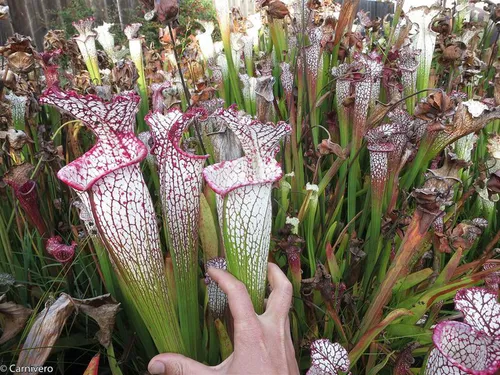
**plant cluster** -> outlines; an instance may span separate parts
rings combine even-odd
[[[205,272],[210,267],[226,269],[245,284],[257,314],[265,310],[267,262],[277,263],[293,284],[293,305],[290,310],[291,334],[300,370],[309,374],[496,374],[500,368],[500,305],[498,301],[500,270],[500,214],[500,64],[498,46],[500,7],[489,2],[480,15],[474,4],[460,1],[452,8],[418,6],[404,13],[402,0],[396,3],[395,12],[379,20],[358,9],[359,0],[345,0],[342,5],[330,0],[259,0],[256,14],[245,16],[225,0],[214,1],[221,41],[214,41],[215,23],[204,20],[171,27],[179,12],[176,1],[164,0],[153,3],[145,0],[147,19],[166,23],[159,45],[145,43],[139,22],[128,25],[119,38],[110,31],[111,24],[96,25],[92,17],[72,23],[78,34],[69,39],[62,30],[50,30],[45,37],[44,52],[37,52],[29,37],[14,34],[0,50],[4,60],[0,106],[0,138],[3,144],[0,162],[0,313],[3,331],[0,362],[32,367],[55,362],[60,372],[74,372],[82,352],[98,353],[85,372],[96,375],[99,362],[113,374],[143,372],[147,361],[157,352],[177,352],[214,366],[232,354],[232,327],[225,294]],[[68,59],[68,66],[58,66],[62,55]],[[85,356],[84,370],[92,356]]]

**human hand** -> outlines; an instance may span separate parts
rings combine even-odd
[[[299,374],[290,332],[290,326],[288,314],[292,298],[292,284],[276,264],[268,263],[268,277],[272,291],[267,301],[266,310],[262,315],[256,315],[250,297],[244,284],[238,280],[228,272],[214,268],[208,269],[208,274],[228,296],[229,307],[234,321],[234,352],[222,363],[212,368],[179,354],[161,354],[156,356],[150,361],[148,369],[151,374],[183,375],[194,374],[198,375],[219,374],[264,374],[268,375],[279,374]]]

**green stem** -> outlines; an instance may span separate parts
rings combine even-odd
[[[392,244],[391,242],[387,242],[384,247],[381,255],[378,270],[378,280],[384,280],[387,272],[387,267],[389,263],[391,253],[392,249]]]
[[[9,264],[10,271],[14,276],[15,274],[14,264],[12,250],[10,243],[10,239],[8,234],[8,230],[6,224],[2,215],[0,215],[0,239],[3,249],[0,253],[5,256],[5,259],[2,259],[2,270],[7,271],[3,266],[4,265]]]
[[[347,198],[347,217],[348,223],[355,217],[357,213],[356,208],[356,201],[358,188],[358,184],[360,179],[360,167],[359,160],[356,154],[356,150],[352,150],[351,155],[351,166],[348,173]],[[349,228],[349,232],[352,233],[355,229],[354,225]]]
[[[285,224],[287,214],[290,202],[289,197],[291,186],[284,178],[280,182],[280,191],[279,189],[280,197],[280,205],[278,213],[274,222],[274,232],[282,228]]]
[[[293,304],[299,320],[303,322],[306,321],[306,318],[303,301],[302,302],[301,296],[300,289],[301,291],[302,274],[300,258],[299,256],[295,257],[289,257],[289,271],[293,288]]]
[[[310,195],[309,201],[308,210],[306,221],[306,241],[309,265],[312,278],[316,270],[316,244],[315,233],[317,232],[316,221],[315,219],[318,206],[318,192],[312,191]]]
[[[337,158],[335,161],[330,167],[319,183],[318,186],[318,195],[321,195],[325,190],[328,185],[339,170],[344,164],[345,163],[345,159]]]
[[[122,373],[118,365],[118,364],[114,350],[113,344],[111,342],[109,346],[107,349],[107,356],[109,363],[109,365],[112,375],[122,375]]]
[[[369,234],[367,254],[366,267],[363,279],[363,290],[366,292],[369,285],[374,268],[377,261],[381,226],[382,206],[382,197],[378,196],[375,196],[376,188],[373,188],[372,193],[371,220],[369,230]]]
[[[198,297],[198,282],[197,267],[190,266],[186,273],[184,264],[179,264],[174,251],[171,252],[173,258],[175,283],[178,298],[177,300],[179,315],[181,333],[188,352],[192,358],[201,360],[200,356],[201,354],[200,348],[201,338],[199,310]],[[197,260],[193,260],[192,265],[197,265]]]
[[[303,152],[301,143],[302,131],[304,92],[303,76],[299,72],[298,87],[297,114],[297,118],[293,126],[291,138],[294,170],[295,177],[293,187],[294,192],[298,193],[303,191],[304,185],[304,171]],[[295,208],[299,208],[302,203],[301,199],[297,199]]]
[[[282,22],[271,18],[269,24],[269,29],[273,46],[276,50],[276,58],[280,64],[283,60],[283,53],[286,48],[286,44],[283,31]]]
[[[236,71],[232,55],[232,50],[229,35],[225,36],[223,33],[223,42],[224,50],[228,66],[228,77],[231,89],[231,91],[227,94],[232,94],[231,99],[237,104],[239,108],[244,108],[244,103],[243,99],[239,85],[239,81],[238,72]],[[226,102],[226,105],[233,104],[230,102]],[[226,96],[226,101],[229,99]]]
[[[223,361],[225,360],[232,354],[233,350],[233,346],[224,323],[221,320],[217,319],[215,321],[215,325],[219,339],[221,352],[221,356]]]
[[[129,40],[129,46],[130,50],[131,58],[135,65],[137,69],[139,77],[137,82],[139,93],[141,97],[141,101],[138,114],[137,113],[138,127],[138,132],[146,131],[148,128],[144,120],[149,111],[148,88],[147,86],[143,62],[142,43],[141,39],[137,38]]]
[[[423,169],[427,166],[425,162],[428,156],[428,152],[430,148],[431,144],[427,139],[422,140],[422,141],[419,149],[412,164],[412,167],[406,174],[403,178],[402,185],[402,190],[409,190],[413,184],[418,175],[422,173]]]

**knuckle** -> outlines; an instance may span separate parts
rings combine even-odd
[[[287,279],[283,283],[282,288],[282,292],[287,295],[292,295],[293,293],[293,286],[291,282]]]
[[[236,321],[235,320],[235,324],[238,324],[238,328],[242,331],[251,333],[259,329],[258,322],[256,318],[255,313],[248,313]]]
[[[232,292],[237,293],[247,293],[247,291],[246,287],[244,283],[240,281],[235,281],[230,288]]]
[[[250,335],[253,336],[258,333],[261,332],[262,329],[254,312],[244,317],[245,318],[234,322],[238,325],[238,330],[245,333]]]
[[[179,362],[172,362],[174,363],[169,363],[166,370],[166,374],[173,375],[184,375],[185,373],[184,368],[185,370],[183,363]]]
[[[264,330],[258,329],[257,330],[253,330],[251,334],[254,341],[260,343],[264,343],[265,341],[265,335],[263,331]]]

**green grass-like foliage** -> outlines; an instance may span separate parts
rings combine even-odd
[[[204,107],[209,100],[218,98],[254,113],[261,123],[284,121],[292,127],[276,156],[285,174],[272,188],[272,228],[268,260],[279,265],[293,284],[294,297],[290,315],[291,333],[300,369],[305,373],[310,365],[310,343],[321,337],[339,343],[348,351],[352,374],[423,374],[432,343],[432,326],[454,316],[453,299],[457,290],[491,281],[491,275],[500,272],[500,222],[499,218],[500,164],[500,72],[495,6],[476,19],[462,0],[452,9],[433,8],[434,18],[420,33],[435,33],[432,59],[422,59],[408,46],[418,47],[410,12],[402,12],[403,1],[396,4],[395,14],[378,21],[356,11],[359,1],[345,0],[342,5],[329,1],[295,1],[290,6],[277,0],[263,3],[261,28],[255,34],[247,16],[232,11],[229,25],[217,26],[212,38],[217,42],[213,56],[203,56],[194,36],[203,31],[196,19],[218,22],[210,2],[182,1],[175,46],[167,37],[157,39],[158,21],[143,22],[143,62],[140,74],[120,65],[100,60],[102,81],[114,94],[135,88],[137,76],[141,76],[141,90],[152,110],[160,96],[164,113],[169,107]],[[45,88],[48,67],[56,65],[60,85],[83,94],[100,94],[76,54],[62,42],[74,33],[71,22],[93,14],[84,1],[75,0],[59,16],[66,36],[51,36],[45,46],[48,52],[63,47],[63,58],[58,61],[38,60],[23,71],[12,62],[0,76],[3,81],[0,104],[0,141],[3,145],[0,164],[0,292],[5,300],[34,310],[13,338],[0,345],[0,365],[15,363],[37,313],[64,292],[79,300],[109,293],[123,305],[113,326],[112,345],[105,349],[94,337],[99,328],[93,320],[80,313],[67,320],[46,362],[60,373],[82,373],[95,353],[100,353],[102,373],[141,374],[157,350],[136,308],[125,280],[117,278],[105,247],[81,218],[75,193],[55,177],[60,169],[90,149],[96,139],[76,120],[49,107],[35,105]],[[221,217],[216,205],[224,202],[205,182],[202,187],[198,260],[195,265],[197,281],[175,286],[182,272],[172,260],[166,217],[162,218],[157,167],[149,159],[141,167],[158,215],[167,284],[176,310],[185,312],[187,289],[194,287],[198,312],[182,318],[184,327],[194,318],[200,342],[186,351],[209,365],[217,365],[232,352],[230,315],[213,317],[204,278],[206,261],[224,255],[229,217]],[[243,156],[229,131],[200,122],[191,123],[180,147],[200,155],[210,152],[206,165]],[[59,263],[46,252],[46,240],[52,235],[61,236],[63,244],[77,243],[75,255],[69,263]],[[27,63],[37,55],[29,43],[11,39],[5,51],[23,50]],[[125,63],[130,60],[125,36],[115,25],[114,32]],[[29,179],[37,182],[28,203],[16,184]],[[5,97],[9,92],[28,97],[26,108],[18,108]],[[0,325],[5,333],[12,324],[3,311],[0,299]],[[406,67],[413,52],[420,65],[413,76]],[[173,51],[178,55],[189,98],[184,93]],[[171,81],[171,86],[155,97],[153,84]],[[12,176],[19,165],[32,165],[23,176]],[[241,75],[247,73],[252,89],[244,92]],[[24,123],[15,117],[24,110]],[[255,39],[244,45],[250,33]],[[229,248],[233,258],[239,249]],[[13,55],[3,52],[5,62]],[[229,268],[239,260],[231,258]]]

